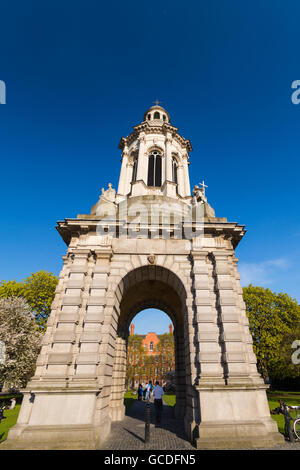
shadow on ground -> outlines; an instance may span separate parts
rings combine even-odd
[[[145,426],[146,408],[147,402],[144,401],[134,400],[134,403],[127,409],[125,417],[123,421],[116,422],[112,423],[111,434],[101,448],[115,450],[140,450],[145,449],[158,450],[163,449],[167,450],[174,449],[195,449],[185,437],[183,421],[175,419],[174,414],[174,408],[168,405],[164,404],[160,424],[156,426],[155,417],[155,410],[154,403],[150,403],[150,441],[145,444]]]

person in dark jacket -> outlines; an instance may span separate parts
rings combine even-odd
[[[142,400],[143,394],[143,388],[141,384],[139,384],[138,391],[138,400]]]
[[[163,388],[160,386],[158,381],[156,381],[154,390],[152,395],[154,399],[155,412],[156,416],[156,423],[159,424],[161,423],[161,418],[163,407],[163,403],[162,398],[164,394]]]

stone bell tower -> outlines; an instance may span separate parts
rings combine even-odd
[[[98,449],[110,433],[111,422],[124,419],[124,394],[127,346],[130,324],[137,313],[147,308],[159,308],[169,315],[174,327],[176,383],[176,416],[183,424],[188,439],[193,440],[199,448],[229,448],[271,446],[281,441],[276,424],[270,417],[264,382],[257,371],[234,250],[245,233],[244,226],[217,216],[207,201],[204,183],[195,186],[191,194],[189,175],[189,154],[192,149],[190,141],[181,136],[171,123],[168,112],[156,104],[145,112],[143,122],[134,127],[132,133],[120,141],[122,160],[118,190],[114,189],[111,183],[101,193],[90,213],[59,221],[57,229],[68,247],[43,341],[34,376],[26,387],[18,422],[10,431],[6,442],[1,446],[7,448]],[[149,326],[154,326],[149,316]]]
[[[160,106],[155,105],[146,112],[142,123],[134,127],[134,132],[127,137],[121,139],[119,147],[122,151],[122,164],[118,190],[118,200],[125,196],[137,196],[153,194],[159,194],[188,201],[191,195],[188,166],[189,162],[189,153],[192,149],[190,141],[185,139],[178,134],[178,129],[170,124],[170,117],[167,111]]]

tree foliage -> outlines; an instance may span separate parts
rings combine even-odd
[[[253,342],[254,351],[257,357],[257,363],[259,372],[265,377],[271,377],[283,379],[289,377],[295,377],[300,374],[299,366],[292,363],[291,357],[293,352],[292,348],[292,344],[295,339],[300,339],[299,332],[300,334],[300,307],[295,299],[293,299],[287,294],[281,293],[277,294],[268,289],[261,287],[256,287],[250,284],[248,287],[243,288],[243,295],[246,306],[246,311],[249,321]]]
[[[135,334],[128,337],[127,357],[126,378],[126,382],[128,385],[135,375],[142,375],[143,371],[144,355],[144,349],[142,343],[143,337]]]
[[[51,273],[42,270],[36,273],[33,273],[27,278],[20,282],[14,280],[10,281],[2,281],[0,284],[0,298],[8,298],[14,296],[23,298],[28,302],[40,331],[45,331],[47,320],[51,312],[51,306],[55,293],[55,289],[58,283],[58,277]]]
[[[166,333],[162,335],[160,335],[160,340],[158,344],[157,345],[157,349],[163,357],[164,358],[164,362],[168,364],[169,371],[170,370],[171,370],[174,364],[174,337],[172,333]]]
[[[18,388],[24,387],[33,374],[35,369],[36,360],[40,349],[41,340],[42,336],[33,317],[33,313],[29,305],[24,298],[18,297],[10,297],[6,299],[0,299],[0,341],[5,342],[6,354],[5,364],[0,365],[0,372],[1,382],[6,385],[4,386]]]

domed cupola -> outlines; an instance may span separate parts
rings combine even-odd
[[[146,121],[151,125],[161,125],[164,123],[170,123],[170,117],[168,112],[162,107],[158,105],[156,105],[151,107],[145,112],[143,120],[144,122]]]

